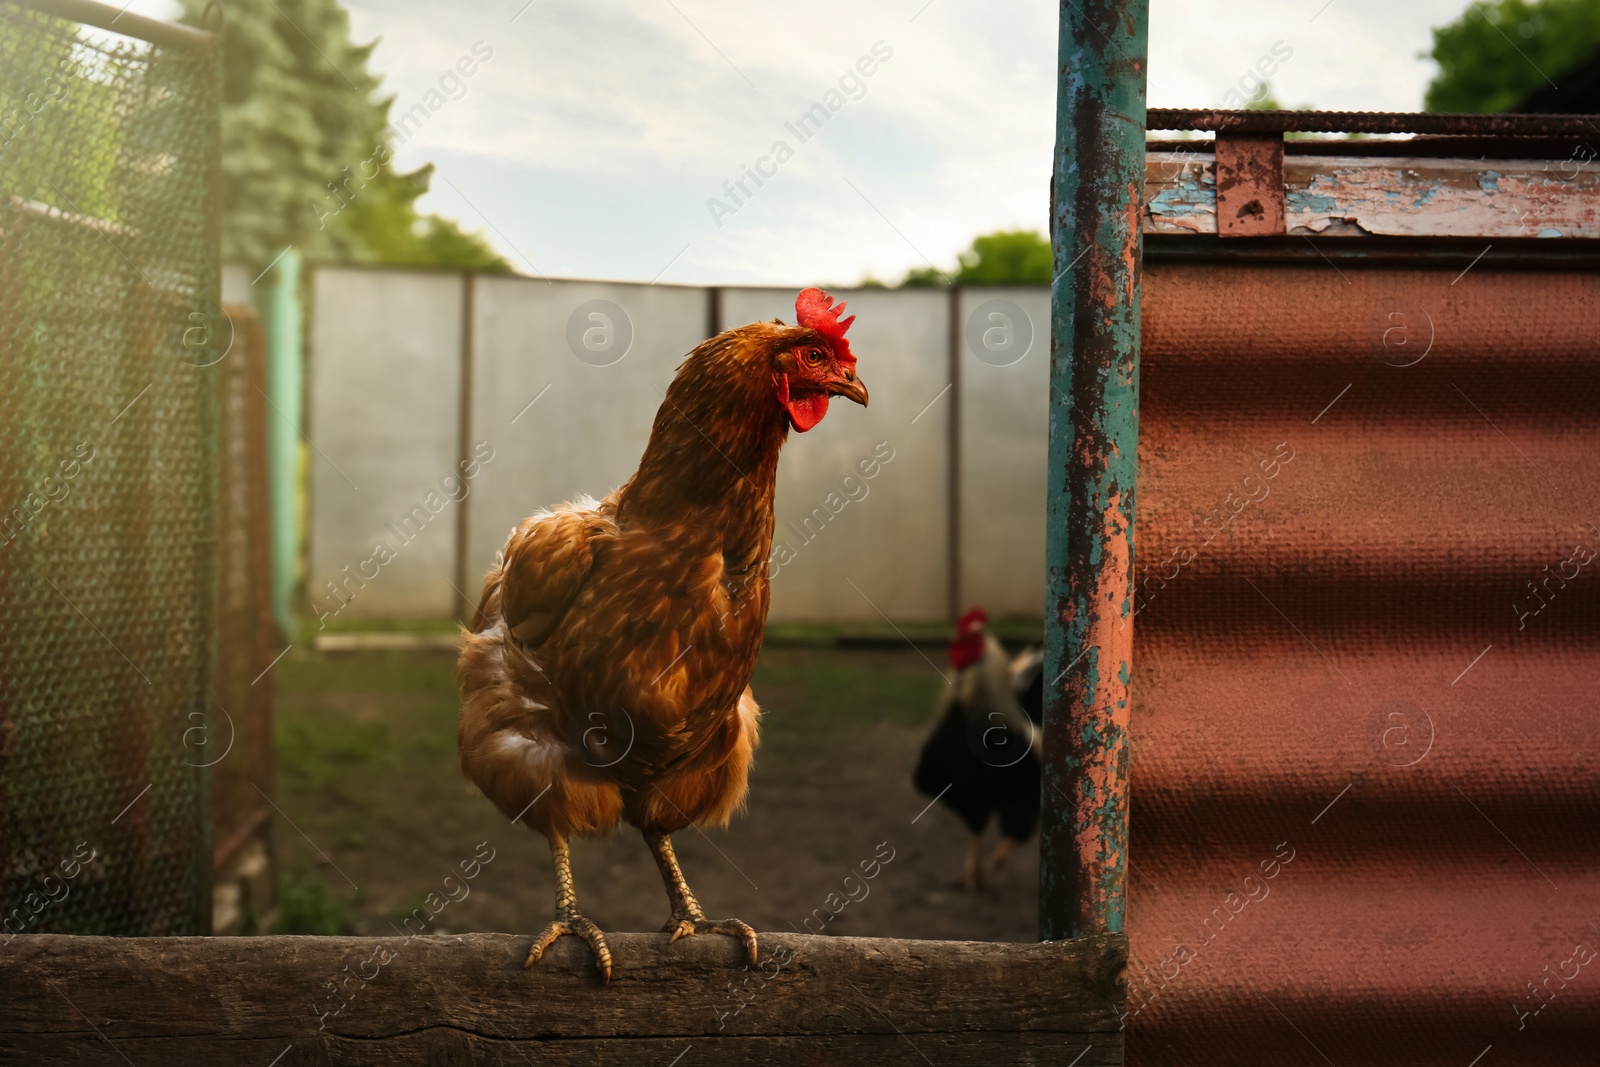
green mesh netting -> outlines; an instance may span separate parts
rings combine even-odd
[[[216,169],[220,52],[214,45],[160,46],[0,1],[0,945],[14,933],[178,934],[204,932],[208,925],[210,845],[205,774],[191,730],[205,726],[215,641],[217,361],[230,339],[219,309]]]

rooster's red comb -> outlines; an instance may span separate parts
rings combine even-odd
[[[841,301],[835,306],[833,297],[815,287],[801,290],[795,303],[798,325],[818,331],[828,338],[839,360],[852,366],[857,361],[851,352],[845,334],[856,316],[840,319],[847,303]]]

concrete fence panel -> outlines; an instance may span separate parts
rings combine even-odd
[[[978,604],[995,616],[1041,616],[1044,609],[1047,437],[1049,407],[1050,293],[1042,288],[962,289],[958,316],[960,365],[959,500],[960,586],[963,609]]]
[[[322,617],[435,617],[469,610],[508,531],[531,511],[585,494],[601,497],[634,473],[671,375],[691,348],[719,329],[776,317],[793,323],[795,289],[699,288],[385,270],[329,268],[315,272],[310,359],[310,607]],[[1049,295],[1042,289],[837,291],[859,317],[849,335],[872,399],[867,411],[838,399],[823,424],[790,438],[781,462],[773,561],[772,619],[832,621],[936,620],[976,603],[997,615],[1037,615],[1043,608],[1043,542]]]
[[[459,274],[397,270],[321,269],[314,272],[308,410],[310,510],[307,592],[312,612],[321,618],[435,617],[451,613],[455,596],[450,580],[455,556],[454,509],[460,505],[457,455],[460,409],[460,351],[462,284]]]

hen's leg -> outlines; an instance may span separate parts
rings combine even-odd
[[[672,909],[671,914],[662,931],[671,933],[673,942],[682,937],[703,933],[721,933],[738,938],[744,943],[751,964],[757,963],[758,953],[756,933],[749,925],[737,919],[707,920],[684,878],[667,834],[651,831],[641,831],[649,845],[663,879]]]
[[[993,870],[998,871],[1004,867],[1018,846],[1018,841],[1011,837],[1003,835],[992,852],[990,859],[990,864]]]
[[[960,886],[968,890],[977,890],[983,886],[983,836],[981,831],[970,835]]]
[[[596,924],[582,915],[578,910],[571,871],[569,847],[566,838],[552,835],[550,839],[552,857],[555,869],[557,919],[545,928],[534,942],[525,963],[525,968],[530,967],[541,958],[545,950],[560,936],[569,935],[580,937],[588,943],[594,953],[603,982],[608,982],[611,974],[611,955],[603,934]]]

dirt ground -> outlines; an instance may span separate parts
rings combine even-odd
[[[1012,941],[1036,940],[1038,848],[1034,839],[978,894],[956,888],[966,833],[951,813],[916,794],[910,780],[917,753],[932,724],[942,680],[922,654],[909,646],[895,651],[768,647],[752,682],[764,712],[764,741],[752,776],[749,808],[727,831],[683,831],[673,840],[687,877],[709,916],[739,916],[759,930],[818,930],[826,901],[864,861],[891,856],[868,885],[866,898],[849,903],[822,929],[833,935]],[[315,897],[325,885],[337,913],[360,934],[389,934],[431,892],[445,898],[444,879],[473,857],[493,856],[469,883],[466,898],[444,905],[430,931],[534,932],[550,920],[554,908],[551,868],[545,839],[508,823],[460,774],[456,756],[453,656],[439,653],[322,654],[296,651],[275,668],[278,751],[277,801],[287,816],[274,824],[276,857],[285,888]],[[635,831],[625,828],[607,837],[573,842],[574,872],[581,909],[607,931],[657,931],[667,914],[666,897],[648,851]]]

